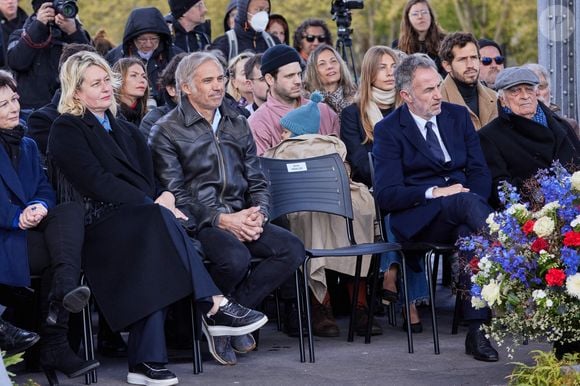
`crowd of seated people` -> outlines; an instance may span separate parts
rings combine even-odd
[[[115,48],[100,31],[94,42],[79,21],[56,12],[51,1],[32,0],[32,15],[0,3],[3,39],[0,80],[0,290],[31,286],[30,275],[42,275],[40,328],[20,325],[8,305],[0,305],[0,348],[10,354],[27,350],[38,342],[39,362],[51,384],[58,382],[55,370],[73,378],[99,367],[99,361],[80,358],[72,326],[73,317],[93,298],[99,313],[98,346],[101,355],[128,356],[127,383],[175,385],[178,377],[165,366],[168,361],[163,327],[169,308],[184,297],[192,296],[202,314],[202,329],[214,360],[228,366],[257,347],[252,333],[266,323],[267,317],[254,309],[277,287],[285,304],[284,332],[299,337],[293,274],[304,261],[304,247],[338,246],[346,240],[333,231],[333,219],[327,216],[270,218],[271,200],[266,179],[259,166],[259,156],[295,158],[338,152],[349,170],[358,242],[375,239],[375,201],[388,220],[387,229],[392,241],[435,241],[453,244],[457,237],[480,231],[489,212],[500,207],[496,189],[505,180],[519,187],[539,169],[549,167],[555,159],[572,168],[580,166],[578,123],[561,115],[550,94],[549,73],[537,64],[507,67],[501,44],[466,32],[444,33],[428,0],[408,0],[402,12],[399,37],[391,46],[370,46],[361,61],[359,85],[335,48],[326,20],[309,18],[296,27],[291,48],[288,24],[282,15],[272,13],[271,0],[231,0],[224,16],[224,35],[212,40],[204,0],[168,0],[171,26],[156,7],[137,7],[128,15],[122,40]],[[357,303],[356,332],[366,333],[369,288],[363,279],[353,300],[354,256],[342,259],[320,259],[310,266],[314,334],[325,338],[341,335],[333,313]],[[464,298],[463,316],[469,327],[465,343],[466,353],[481,361],[498,361],[498,354],[480,328],[490,318],[489,309],[474,310]],[[423,331],[418,305],[427,301],[426,276],[416,258],[411,259],[408,279],[411,331],[418,334]],[[385,304],[401,303],[400,255],[381,256],[382,290],[379,296]],[[346,283],[346,296],[330,290],[331,281]],[[372,334],[382,334],[381,326],[373,320]],[[368,274],[369,258],[364,258],[362,278]],[[469,277],[459,276],[459,285],[469,287]],[[78,284],[83,270],[88,284]],[[373,152],[374,166],[368,163],[368,153]],[[371,166],[377,177],[371,182]]]

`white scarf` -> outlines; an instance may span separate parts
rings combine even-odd
[[[367,108],[367,113],[370,120],[373,126],[384,118],[378,106],[378,104],[385,106],[393,106],[395,102],[396,91],[394,88],[390,91],[386,91],[373,86],[372,87],[371,99]]]

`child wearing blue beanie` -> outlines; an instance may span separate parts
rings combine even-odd
[[[314,91],[311,95],[310,102],[289,112],[281,118],[280,122],[283,129],[282,138],[285,139],[305,134],[318,134],[320,127],[320,112],[317,104],[322,101],[323,97],[319,91]]]

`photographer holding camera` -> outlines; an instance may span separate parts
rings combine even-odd
[[[22,29],[14,31],[10,37],[7,54],[7,64],[14,73],[17,81],[21,107],[21,118],[25,120],[32,111],[50,103],[52,96],[59,86],[58,79],[58,62],[64,45],[70,43],[79,43],[90,44],[90,39],[86,31],[84,31],[76,18],[78,8],[75,0],[56,0],[47,2],[42,0],[33,0],[32,5],[34,12],[26,21]]]

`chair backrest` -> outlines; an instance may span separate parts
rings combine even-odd
[[[285,214],[303,211],[320,212],[339,215],[348,219],[350,223],[353,218],[353,211],[350,190],[350,182],[342,160],[339,155],[335,153],[306,159],[284,159],[261,158],[261,167],[269,183],[272,200],[271,218],[276,218]]]
[[[371,181],[372,186],[371,189],[373,196],[375,204],[376,216],[379,226],[380,237],[382,241],[388,241],[388,231],[385,224],[385,215],[378,204],[378,199],[377,201],[375,186],[374,188],[375,183],[375,179],[374,158],[372,152],[368,152],[368,158],[370,167]]]

